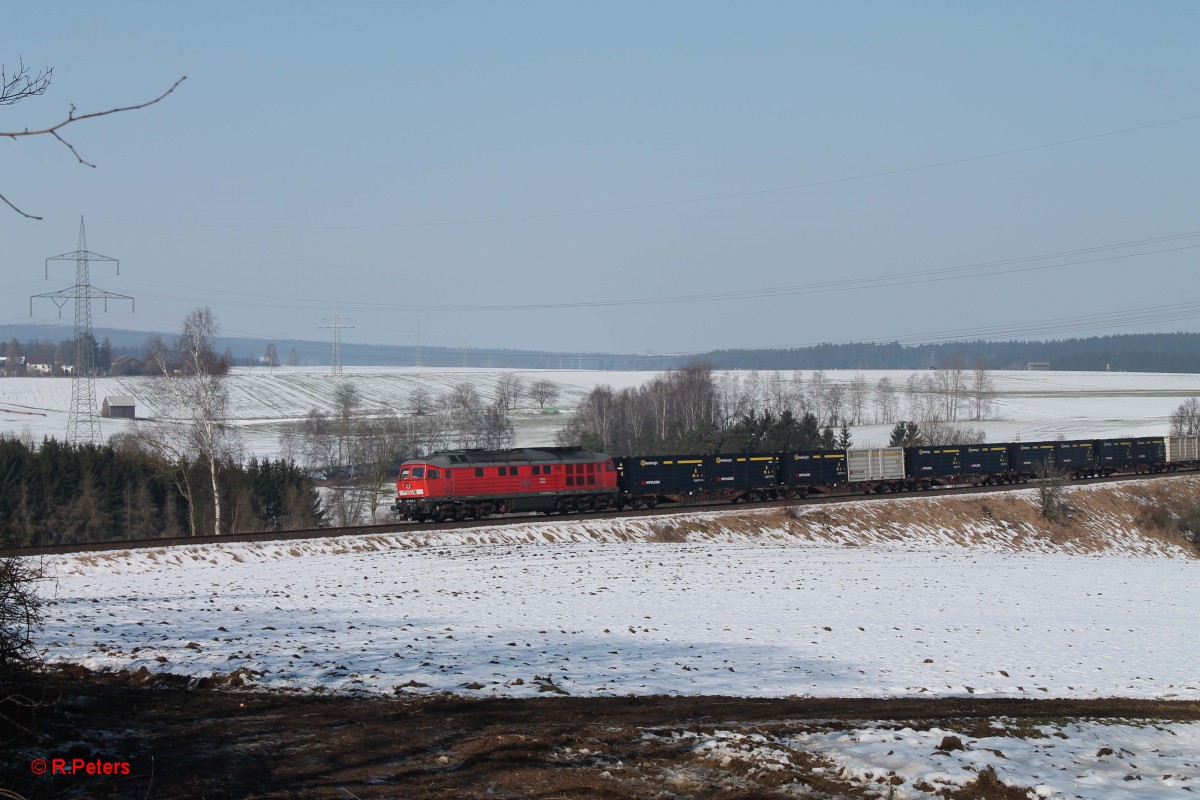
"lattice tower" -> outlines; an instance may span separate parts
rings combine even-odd
[[[332,352],[332,364],[331,375],[343,375],[341,359],[341,331],[345,328],[353,329],[354,326],[344,324],[351,318],[340,315],[340,304],[335,303],[335,310],[331,325],[319,326],[323,329],[332,329],[333,333]],[[330,321],[327,317],[322,321]]]
[[[51,299],[58,308],[61,320],[62,309],[69,300],[74,302],[74,324],[71,403],[66,440],[72,443],[100,443],[101,432],[96,414],[95,351],[97,346],[92,331],[91,300],[103,299],[105,312],[109,300],[129,300],[134,311],[134,297],[106,291],[90,285],[90,262],[110,262],[116,265],[116,271],[119,276],[119,261],[87,250],[84,221],[81,216],[77,251],[46,258],[45,276],[48,280],[49,261],[76,261],[76,285],[59,291],[30,296],[30,313],[32,317],[34,299],[43,298]]]

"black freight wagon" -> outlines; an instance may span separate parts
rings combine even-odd
[[[1166,462],[1166,446],[1164,437],[1140,437],[1133,440],[1133,458],[1140,471],[1161,471]]]
[[[1050,441],[1042,442],[1017,442],[1009,445],[1009,464],[1012,472],[1024,476],[1032,476],[1046,468],[1051,468],[1055,467],[1056,442]]]
[[[1014,473],[1024,476],[1035,476],[1047,469],[1058,470],[1078,475],[1085,474],[1095,469],[1095,442],[1091,440],[1075,440],[1071,441],[1023,442],[1009,444],[1009,461],[1011,469]]]
[[[1114,471],[1128,468],[1134,464],[1133,449],[1133,439],[1129,438],[1121,439],[1104,439],[1096,441],[1096,461],[1098,470],[1103,474],[1109,474]]]
[[[1166,462],[1166,444],[1163,437],[1140,437],[1138,438],[1106,439],[1096,441],[1096,456],[1098,469],[1105,474],[1121,470],[1134,470],[1140,472],[1160,471]]]
[[[991,444],[975,444],[962,446],[962,471],[963,475],[982,476],[990,476],[1009,472],[1009,446],[1005,444]]]
[[[705,475],[703,457],[696,455],[673,456],[672,455],[615,458],[618,475],[618,487],[623,493],[635,496],[669,495],[684,496],[702,493],[705,488]]]
[[[771,453],[738,453],[734,454],[713,454],[703,456],[704,487],[708,492],[733,495],[734,499],[748,495],[773,494],[778,484],[779,455]]]
[[[805,494],[817,487],[830,489],[847,482],[845,451],[788,451],[783,454],[780,466],[780,482],[789,489],[805,489],[800,493]]]
[[[962,473],[962,446],[918,446],[905,448],[905,474],[910,481],[927,484],[938,482],[943,478],[952,478]]]
[[[1056,467],[1060,470],[1078,476],[1093,473],[1096,467],[1095,450],[1095,442],[1091,440],[1058,441],[1056,455]]]

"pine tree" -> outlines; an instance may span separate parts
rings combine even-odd
[[[840,430],[837,442],[837,446],[839,450],[847,450],[851,448],[852,443],[852,439],[849,427],[847,422],[843,421]]]
[[[908,421],[902,421],[896,423],[890,435],[889,446],[896,447],[903,447],[916,446],[922,444],[922,437],[917,423]]]

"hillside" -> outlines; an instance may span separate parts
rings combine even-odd
[[[709,362],[715,369],[755,370],[922,370],[957,362],[969,367],[981,363],[994,370],[1024,370],[1028,362],[1047,362],[1057,371],[1098,371],[1200,373],[1200,333],[1181,332],[1113,335],[1059,340],[959,341],[909,344],[897,342],[831,342],[808,346],[749,349],[721,349],[704,352],[662,353],[565,352],[477,347],[343,342],[341,348],[342,365],[355,368],[421,366],[439,368],[525,369],[627,371],[674,369],[696,362]],[[332,362],[331,341],[278,338],[274,340],[219,335],[213,345],[218,353],[230,352],[238,366],[263,357],[269,344],[275,345],[281,363],[287,364],[294,350],[298,366],[329,366]],[[73,328],[62,325],[9,325],[0,326],[0,342],[46,342],[48,355],[56,344],[73,339]],[[97,327],[93,333],[98,341],[109,340],[114,354],[144,357],[149,332]],[[177,332],[159,332],[166,343],[173,342]]]

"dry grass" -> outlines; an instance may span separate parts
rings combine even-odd
[[[661,543],[684,543],[688,541],[688,532],[684,526],[678,522],[663,520],[658,520],[650,523],[646,537],[646,542]]]
[[[872,502],[851,502],[814,506],[794,506],[757,514],[761,530],[785,531],[789,537],[819,542],[861,545],[934,539],[963,546],[993,549],[1086,553],[1125,552],[1136,554],[1200,555],[1193,541],[1195,530],[1200,530],[1200,478],[1188,476],[1126,484],[1067,489],[1063,497],[1066,513],[1050,520],[1043,516],[1036,493],[1029,490],[946,498],[913,497]]]

